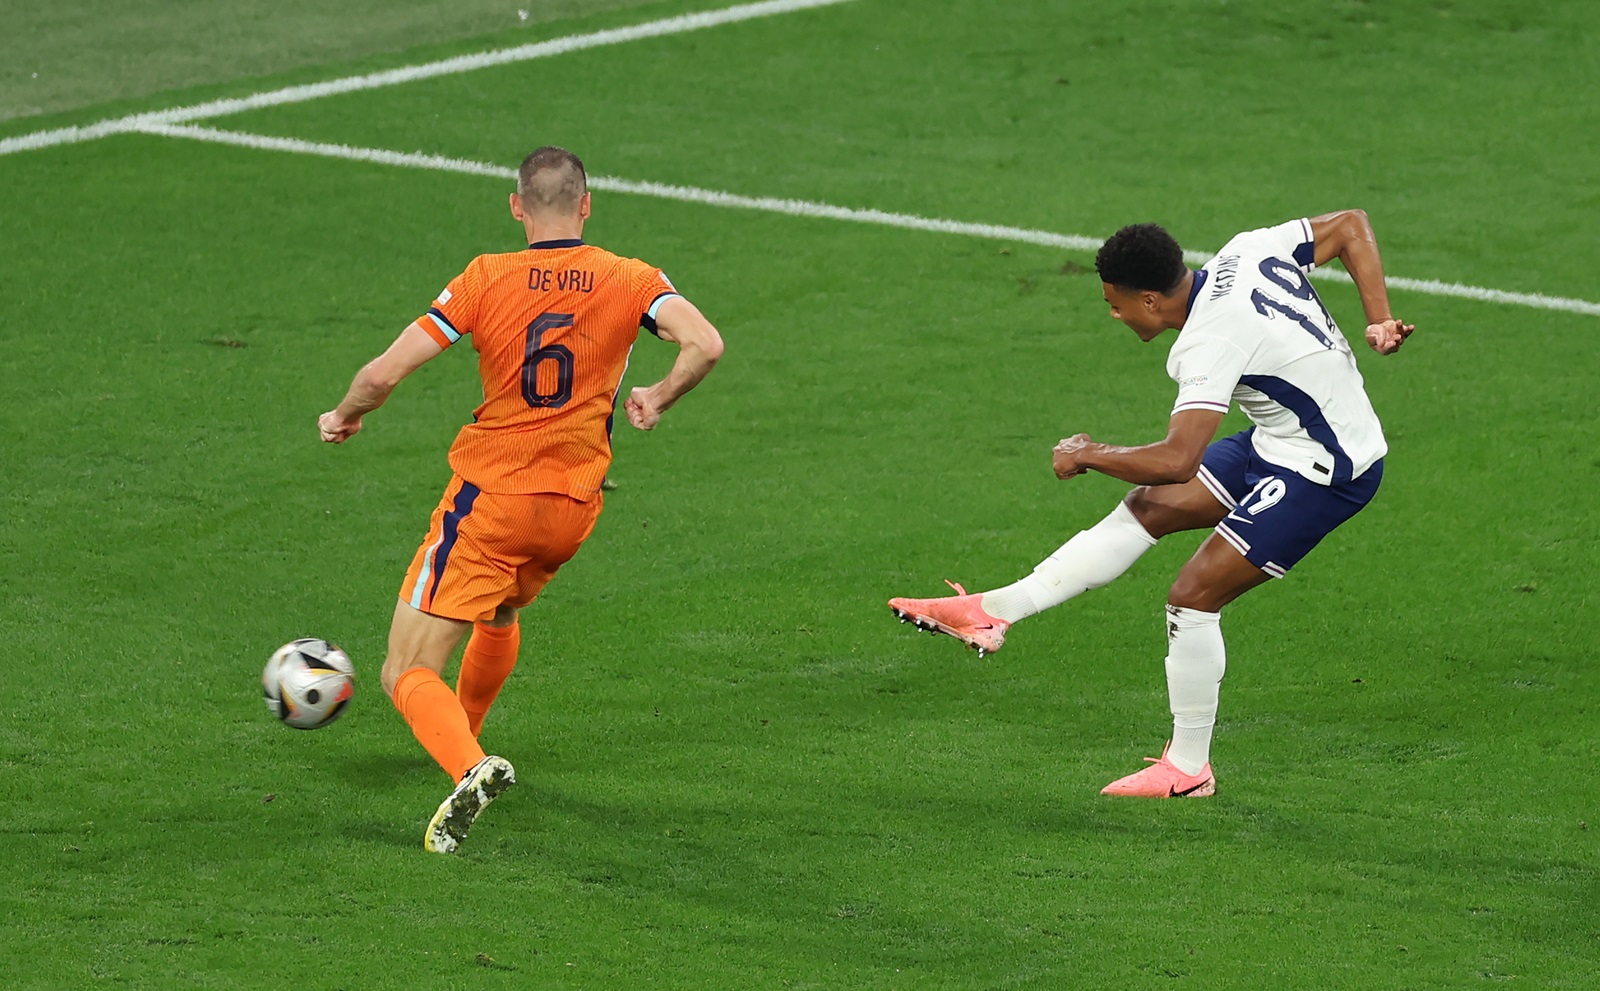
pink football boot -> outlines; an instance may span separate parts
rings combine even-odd
[[[1003,646],[1006,632],[1010,623],[987,614],[981,607],[981,594],[968,594],[962,586],[946,580],[958,595],[931,599],[892,598],[887,604],[902,622],[911,622],[921,629],[954,637],[977,651],[980,657],[999,650]]]
[[[1167,759],[1165,746],[1161,758],[1143,758],[1151,764],[1142,770],[1114,781],[1101,790],[1101,794],[1126,797],[1165,798],[1195,798],[1212,796],[1215,792],[1215,779],[1209,762],[1195,775],[1188,775]]]

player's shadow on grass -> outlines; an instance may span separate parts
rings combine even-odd
[[[423,780],[425,771],[431,771],[442,783],[445,779],[437,773],[437,766],[423,754],[395,752],[369,752],[353,754],[335,763],[340,777],[348,783],[366,788],[382,789],[387,785],[399,786],[411,781]]]
[[[354,794],[372,796],[359,810],[350,810],[342,830],[346,837],[366,843],[379,843],[387,847],[420,850],[423,831],[437,804],[449,791],[448,781],[433,762],[421,753],[371,751],[354,754],[338,763],[338,778]]]

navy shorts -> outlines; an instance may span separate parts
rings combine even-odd
[[[1361,510],[1374,496],[1382,479],[1383,465],[1381,458],[1356,480],[1328,486],[1315,483],[1293,471],[1263,460],[1255,451],[1248,430],[1209,444],[1198,477],[1216,499],[1231,511],[1214,529],[1250,562],[1274,577],[1282,577],[1328,534]]]

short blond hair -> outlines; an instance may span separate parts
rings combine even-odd
[[[587,191],[586,171],[581,160],[572,152],[556,146],[545,146],[536,150],[525,158],[519,169],[517,191],[525,210],[540,213],[553,213],[564,216],[577,214],[580,202]]]

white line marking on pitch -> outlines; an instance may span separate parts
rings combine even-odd
[[[263,92],[240,98],[224,99],[108,120],[85,126],[63,128],[0,139],[0,155],[70,143],[76,143],[141,129],[148,124],[168,124],[212,118],[270,106],[301,102],[357,91],[395,85],[505,64],[539,59],[581,50],[680,33],[802,10],[846,3],[853,0],[769,0],[721,9],[677,16],[631,26],[557,38],[506,49],[494,50],[369,74]]]
[[[509,172],[496,166],[420,154],[412,155],[200,129],[167,128],[181,122],[213,118],[269,106],[292,103],[598,47],[849,2],[854,0],[767,0],[759,2],[556,39],[358,76],[101,121],[96,124],[43,131],[0,140],[0,156],[62,144],[84,142],[119,133],[144,132],[395,165],[501,177]],[[595,188],[715,205],[1016,241],[1080,250],[1097,250],[1098,239],[1004,226],[972,224],[792,200],[746,197],[700,189],[595,177]],[[1575,299],[1504,291],[1441,281],[1389,278],[1392,288],[1600,316],[1600,304]],[[1315,274],[1331,281],[1350,282],[1347,273],[1325,268]],[[1186,261],[1200,265],[1212,256],[1201,252],[1185,252]]]
[[[1084,251],[1097,251],[1103,239],[1007,226],[970,223],[873,210],[861,210],[802,200],[745,196],[692,187],[670,185],[591,175],[588,183],[593,189],[723,207],[748,209],[804,217],[858,222],[908,229],[1028,243],[1044,246]],[[138,127],[139,132],[256,149],[302,154],[410,168],[470,174],[515,182],[516,169],[491,164],[421,153],[407,153],[229,131],[189,125],[147,123]],[[1600,316],[1600,303],[1538,294],[1518,293],[1440,281],[1389,277],[1389,288],[1582,314]],[[1315,277],[1349,283],[1351,278],[1342,271],[1324,268],[1313,273]],[[1212,254],[1185,251],[1185,261],[1202,265]]]

